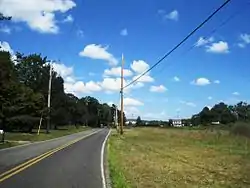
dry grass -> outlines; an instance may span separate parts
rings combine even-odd
[[[226,132],[213,132],[201,130],[169,129],[147,128],[137,128],[126,132],[124,136],[120,137],[114,131],[109,141],[109,152],[111,172],[111,176],[115,188],[132,187],[140,188],[185,187],[189,188],[202,187],[230,187],[234,188],[241,187],[250,187],[250,139],[230,135]]]

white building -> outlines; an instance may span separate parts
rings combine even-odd
[[[181,119],[172,119],[172,123],[174,127],[181,127],[185,125],[183,124]]]

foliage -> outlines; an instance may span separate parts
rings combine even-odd
[[[142,125],[142,121],[140,116],[138,116],[136,122],[137,127],[138,126]]]
[[[238,123],[234,125],[231,130],[231,133],[237,135],[242,135],[250,138],[250,128],[249,124],[243,123]]]
[[[41,117],[42,119],[42,127],[46,127],[48,112],[47,104],[49,76],[50,66],[47,57],[42,57],[41,54],[36,54],[26,55],[19,53],[16,54],[15,62],[12,62],[10,53],[6,52],[0,51],[0,102],[1,106],[0,115],[0,128],[1,128],[7,131],[18,130],[20,131],[31,132],[33,128],[38,127]],[[79,98],[73,94],[67,93],[64,92],[64,82],[63,78],[59,76],[57,72],[53,70],[52,74],[51,105],[51,111],[50,109],[52,127],[58,130],[58,126],[73,125],[77,126],[83,124],[90,126],[97,127],[102,123],[107,125],[113,123],[115,114],[114,105],[110,106],[105,103],[101,105],[96,98],[89,96]],[[125,113],[124,115],[124,123],[126,120]]]
[[[237,121],[241,121],[248,122],[250,121],[250,105],[244,102],[239,102],[238,104],[234,105],[228,105],[222,102],[221,103],[214,105],[210,110],[208,107],[204,107],[202,111],[196,115],[192,116],[191,121],[193,125],[201,125],[199,124],[205,125],[209,125],[213,122],[219,122],[223,124],[227,124],[234,123]]]

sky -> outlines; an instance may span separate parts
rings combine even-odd
[[[128,0],[124,1],[110,0],[17,0],[0,0],[0,12],[7,16],[12,16],[12,21],[0,21],[0,42],[1,50],[10,51],[14,58],[15,52],[21,52],[27,55],[34,53],[40,53],[53,61],[53,67],[64,79],[65,92],[73,93],[79,97],[90,96],[96,97],[102,103],[115,104],[119,106],[120,74],[122,54],[124,54],[124,84],[126,85],[135,79],[155,63],[178,43],[210,14],[224,2],[224,0],[199,1],[195,0]],[[250,0],[233,0],[173,53],[155,68],[136,82],[124,90],[124,105],[126,116],[130,118],[135,118],[140,115],[144,119],[158,119],[165,120],[172,118],[181,117],[185,118],[197,113],[205,106],[211,107],[215,104],[222,101],[228,104],[234,104],[242,100],[249,101],[250,97],[249,85],[250,81],[249,67],[250,53]]]

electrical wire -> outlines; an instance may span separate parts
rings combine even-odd
[[[180,42],[173,48],[168,52],[157,62],[147,70],[138,77],[122,88],[123,89],[128,87],[138,81],[139,79],[150,71],[158,65],[167,57],[172,53],[178,48],[188,39],[197,31],[213,17],[217,13],[230,2],[231,2],[231,0],[227,0],[220,6],[211,14],[200,24],[192,31]]]
[[[240,9],[232,14],[226,19],[222,22],[221,23],[220,25],[216,27],[211,31],[204,37],[203,38],[204,40],[208,40],[209,38],[221,28],[227,24],[233,19],[237,16],[245,12],[249,7],[246,7],[250,5],[250,2],[247,2],[247,6],[245,6],[245,8],[242,12],[242,9]],[[180,55],[180,57],[184,58],[185,54],[186,55],[192,50],[196,47],[197,47],[198,42],[197,42],[190,47],[190,48]],[[166,65],[173,65],[171,64],[167,64],[158,72],[157,73],[155,77],[165,70],[168,66]]]

